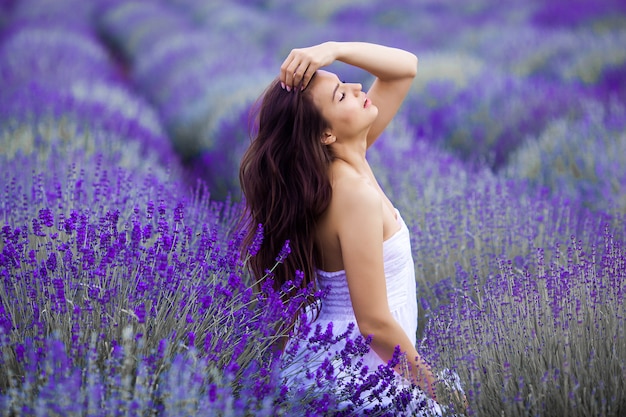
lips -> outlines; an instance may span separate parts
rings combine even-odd
[[[370,103],[371,105],[371,100],[370,102],[369,98],[366,97],[363,107],[365,108],[369,107]]]

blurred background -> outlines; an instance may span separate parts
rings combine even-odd
[[[478,169],[486,167],[498,175],[529,179],[530,183],[548,190],[558,188],[595,206],[602,199],[624,207],[624,103],[626,92],[626,3],[615,0],[496,1],[492,0],[295,1],[277,0],[0,0],[0,152],[8,156],[35,151],[43,159],[58,142],[84,150],[119,149],[114,163],[137,170],[142,166],[173,171],[192,186],[200,179],[208,184],[212,197],[239,196],[237,173],[239,158],[249,142],[248,119],[250,106],[277,73],[279,65],[292,48],[307,46],[326,40],[352,40],[369,41],[407,49],[420,57],[419,74],[401,113],[415,140],[427,140]],[[361,71],[337,63],[330,68],[346,80],[369,83],[369,76]],[[580,135],[581,129],[597,129],[593,135]]]

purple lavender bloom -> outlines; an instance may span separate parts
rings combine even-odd
[[[549,3],[539,3],[532,16],[532,22],[536,24],[548,27],[560,26],[571,27],[582,27],[589,23],[602,17],[607,17],[615,13],[626,14],[626,8],[623,3],[616,1],[608,1],[597,4],[586,0],[575,0],[571,2],[561,0],[557,0]]]
[[[251,256],[255,256],[258,252],[263,241],[264,233],[263,225],[262,224],[258,224],[256,233],[252,243],[249,248],[248,252]]]
[[[291,251],[290,244],[289,240],[286,240],[279,254],[277,255],[276,260],[277,263],[282,263],[287,257],[290,253]]]
[[[11,315],[7,312],[3,304],[5,303],[0,303],[0,329],[1,333],[0,335],[0,339],[3,338],[11,332],[13,328],[13,324]]]
[[[481,65],[470,61],[468,73],[461,76],[454,72],[446,79],[446,73],[439,66],[446,68],[446,61],[433,53],[432,68],[428,68],[428,54],[423,59],[427,62],[423,70],[432,80],[421,81],[422,88],[409,97],[404,108],[411,124],[416,128],[419,137],[452,149],[463,159],[479,166],[486,165],[496,170],[502,167],[508,159],[510,153],[522,144],[526,136],[540,132],[554,116],[572,116],[582,112],[575,99],[581,94],[575,89],[562,87],[539,79],[531,79],[512,76],[504,71],[483,68],[478,72],[473,72],[474,65]],[[462,65],[463,59],[451,54],[447,66]]]
[[[96,130],[101,131],[134,141],[133,147],[138,147],[143,157],[156,157],[163,165],[172,165],[178,162],[156,113],[146,101],[132,92],[119,69],[93,31],[88,28],[60,22],[43,12],[49,18],[44,21],[22,17],[16,20],[4,31],[0,45],[0,85],[4,93],[0,98],[0,120],[4,122],[9,131],[21,129],[20,125],[57,124],[53,119],[64,117],[73,129],[86,133]],[[23,148],[45,146],[44,138],[35,138],[33,144],[16,142],[8,152],[13,153],[15,148]],[[61,1],[58,9],[72,9],[72,4]],[[30,1],[23,10],[36,6]],[[77,17],[76,10],[72,10],[72,15]]]
[[[185,159],[192,159],[190,177],[192,184],[199,175],[210,184],[212,195],[224,197],[229,193],[238,193],[238,187],[234,180],[234,173],[245,146],[247,123],[241,123],[242,116],[248,116],[248,108],[274,76],[265,70],[267,63],[275,64],[259,54],[261,49],[229,36],[211,24],[205,28],[194,25],[190,17],[173,6],[146,1],[129,4],[119,3],[105,8],[99,18],[100,30],[108,40],[126,56],[130,63],[133,80],[157,106],[161,118],[174,141],[175,147]],[[222,131],[220,127],[225,123],[236,128]],[[259,70],[252,72],[245,70],[253,65]],[[214,155],[214,159],[202,158],[203,154]],[[126,41],[131,38],[135,39],[132,44]],[[232,51],[227,58],[222,54]],[[203,79],[211,82],[196,82]]]
[[[135,307],[134,312],[137,317],[137,321],[141,324],[145,323],[146,317],[146,310],[145,305],[143,302],[141,303]]]
[[[52,227],[54,224],[54,220],[52,212],[49,208],[44,208],[39,211],[39,218],[46,227]]]
[[[626,152],[626,143],[622,134],[626,126],[626,109],[621,105],[617,104],[606,110],[598,103],[588,101],[585,114],[577,120],[565,119],[558,119],[549,124],[539,137],[531,139],[514,154],[506,172],[506,177],[527,179],[529,185],[535,188],[548,190],[550,194],[561,194],[596,211],[615,212],[624,212],[626,205],[625,194],[626,175],[622,168],[626,161],[622,160]]]
[[[9,20],[13,22],[20,22],[25,21],[40,24],[50,24],[58,26],[68,26],[82,27],[86,29],[91,29],[91,24],[90,17],[101,1],[97,0],[86,2],[78,0],[64,0],[55,2],[51,2],[43,0],[21,0],[19,1],[3,1],[3,3],[11,3]]]

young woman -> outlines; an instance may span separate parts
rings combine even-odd
[[[280,75],[264,94],[258,117],[258,133],[241,161],[240,179],[249,215],[248,244],[253,241],[257,223],[264,226],[264,241],[257,255],[251,259],[251,271],[259,278],[275,264],[275,258],[288,239],[292,250],[282,266],[274,271],[275,288],[293,279],[297,270],[304,272],[304,285],[312,281],[323,287],[330,286],[330,293],[322,302],[315,321],[324,325],[333,321],[335,334],[342,333],[353,321],[363,336],[372,335],[371,350],[365,357],[365,363],[371,370],[391,359],[397,345],[406,356],[411,379],[431,399],[435,399],[435,378],[429,366],[416,351],[417,308],[414,269],[408,230],[400,215],[379,185],[366,158],[366,151],[378,138],[397,112],[416,75],[418,61],[415,55],[406,51],[374,44],[354,42],[327,42],[311,47],[292,50],[280,67]],[[334,74],[321,69],[336,60],[361,68],[376,77],[367,94],[360,84],[344,82]]]

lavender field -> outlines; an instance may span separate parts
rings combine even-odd
[[[285,331],[284,321],[310,294],[324,298],[324,289],[301,288],[299,275],[278,293],[264,280],[267,295],[258,296],[245,265],[262,243],[262,228],[254,245],[242,249],[243,230],[238,227],[242,207],[237,176],[239,159],[249,142],[249,111],[291,49],[331,39],[369,41],[407,49],[419,57],[418,77],[397,118],[368,155],[379,180],[411,229],[419,304],[418,349],[438,371],[450,369],[458,373],[468,401],[467,410],[441,396],[446,414],[476,416],[626,416],[626,2],[615,0],[531,0],[514,2],[490,0],[323,0],[314,2],[277,0],[0,0],[0,416],[314,416],[366,414],[360,392],[367,386],[393,402],[377,407],[380,398],[371,397],[369,415],[396,415],[406,406],[408,393],[389,386],[390,369],[381,369],[371,379],[360,373],[358,358],[369,342],[356,334],[333,335],[330,329],[311,328],[304,342],[318,347],[326,366],[301,384],[287,383],[281,371],[300,359],[288,351],[282,356],[271,347]],[[369,84],[369,75],[340,63],[329,68],[347,80]],[[324,357],[324,347],[349,340],[340,356]],[[277,257],[277,265],[289,252],[287,247]],[[340,370],[355,369],[350,379]],[[285,303],[283,293],[297,294]]]

